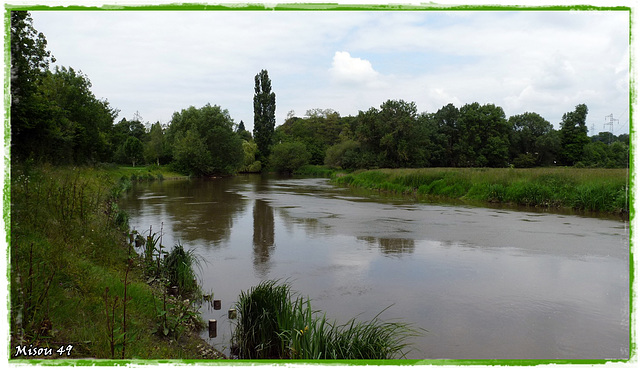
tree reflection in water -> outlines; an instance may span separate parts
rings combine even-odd
[[[388,255],[394,255],[414,253],[415,249],[415,240],[406,238],[380,238],[372,237],[366,236],[368,237],[359,237],[356,239],[364,241],[372,245],[377,243],[380,250],[383,254]]]
[[[274,249],[275,232],[274,231],[274,212],[272,207],[266,201],[256,198],[253,211],[253,262],[255,270],[264,278],[270,270],[270,255]]]

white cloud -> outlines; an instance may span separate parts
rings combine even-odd
[[[349,52],[341,51],[337,51],[333,58],[332,66],[330,70],[331,75],[339,82],[352,83],[371,85],[378,82],[379,73],[374,70],[371,63],[367,60],[352,57]]]
[[[50,49],[62,65],[81,70],[91,78],[95,95],[106,99],[127,118],[138,110],[145,120],[167,122],[174,111],[193,105],[216,104],[228,110],[236,122],[243,120],[248,129],[252,128],[253,77],[263,68],[269,71],[277,101],[276,122],[281,125],[288,111],[302,112],[312,108],[333,108],[344,116],[379,105],[390,98],[416,102],[419,111],[433,112],[446,104],[491,103],[502,106],[507,115],[536,112],[555,124],[577,104],[585,103],[598,126],[611,111],[620,116],[628,107],[629,87],[628,13],[608,11],[542,12],[529,11],[463,12],[430,11],[424,12],[189,12],[141,11],[97,12],[33,11],[34,26],[47,37]]]

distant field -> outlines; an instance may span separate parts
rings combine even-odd
[[[516,169],[508,168],[438,168],[365,170],[335,177],[333,181],[338,184],[402,194],[415,194],[419,196],[434,196],[458,199],[502,203],[549,208],[568,208],[587,211],[601,211],[615,213],[625,213],[629,211],[629,171],[625,169],[585,169],[558,167],[548,168]]]

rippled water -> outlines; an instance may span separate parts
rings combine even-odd
[[[367,321],[380,313],[383,320],[402,320],[427,331],[414,341],[407,358],[498,359],[614,359],[629,357],[629,222],[608,219],[463,206],[418,203],[411,200],[383,199],[333,186],[325,179],[285,179],[246,175],[223,179],[167,181],[136,185],[120,205],[130,213],[130,225],[140,231],[163,231],[163,244],[168,247],[179,241],[206,261],[200,274],[205,291],[213,291],[215,299],[222,299],[222,311],[203,307],[203,319],[218,319],[218,337],[208,341],[228,353],[232,322],[227,317],[227,309],[233,306],[239,294],[265,279],[288,280],[295,291],[311,298],[313,307],[326,313],[328,318],[342,323],[354,317]]]

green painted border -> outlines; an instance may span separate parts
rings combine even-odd
[[[4,149],[3,153],[5,166],[3,175],[4,177],[2,202],[3,210],[3,216],[6,247],[6,256],[7,266],[6,270],[7,304],[7,323],[10,328],[11,312],[11,295],[10,286],[11,280],[9,264],[10,266],[10,206],[11,202],[10,159],[10,104],[11,100],[10,95],[10,34],[10,11],[5,11],[4,17],[4,32],[5,36],[4,51],[4,98],[4,118],[3,122],[4,132],[3,143]],[[8,350],[10,351],[10,333],[8,329],[6,335]],[[10,352],[6,353],[10,356]]]
[[[630,201],[629,246],[630,250],[629,269],[630,276],[629,285],[629,336],[630,340],[629,359],[519,359],[469,359],[463,360],[449,359],[401,360],[327,360],[323,361],[295,360],[272,361],[266,360],[89,360],[85,359],[53,360],[8,360],[9,364],[17,365],[80,366],[109,366],[164,365],[172,364],[225,366],[288,365],[319,365],[384,366],[445,365],[524,366],[547,365],[595,365],[631,363],[638,353],[635,341],[635,321],[633,315],[635,294],[633,288],[635,281],[632,222],[635,217],[635,170],[633,145],[636,134],[633,123],[634,104],[637,100],[637,94],[635,90],[633,36],[632,32],[633,20],[633,9],[628,6],[558,5],[527,6],[519,5],[445,5],[440,4],[408,5],[397,4],[381,5],[321,3],[265,4],[223,4],[177,3],[156,5],[121,5],[83,6],[79,5],[61,6],[33,5],[24,4],[16,5],[4,4],[4,28],[6,40],[10,39],[10,10],[43,11],[151,11],[310,11],[624,11],[629,12],[629,45],[630,49],[629,72],[629,94],[630,156]],[[10,43],[5,42],[4,49],[5,75],[4,92],[5,115],[4,124],[4,150],[5,162],[3,192],[3,217],[5,225],[7,247],[7,261],[9,261],[10,231],[10,104]],[[10,320],[10,291],[8,291],[7,312]],[[6,269],[7,281],[10,282],[10,270]],[[12,352],[8,341],[8,355]]]

